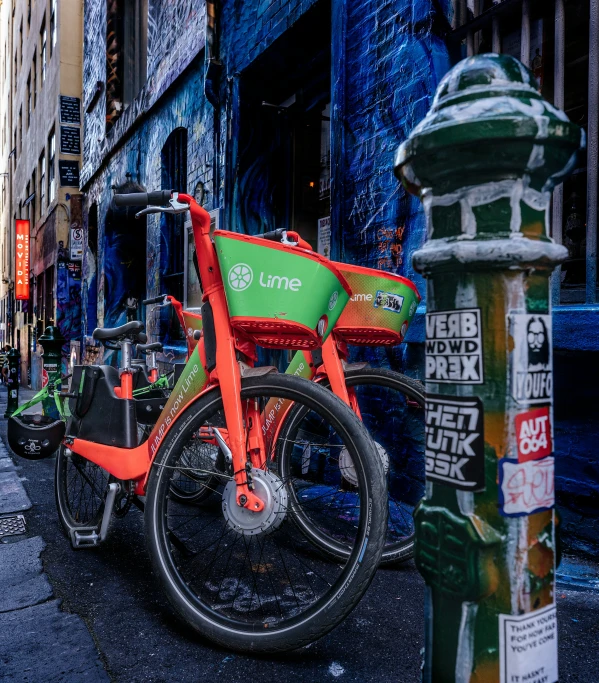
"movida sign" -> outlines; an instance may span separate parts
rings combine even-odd
[[[16,265],[15,296],[16,300],[28,300],[30,295],[29,275],[30,265],[30,225],[29,220],[19,219],[16,222]]]

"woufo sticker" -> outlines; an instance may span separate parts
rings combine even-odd
[[[552,393],[552,361],[551,338],[551,316],[542,314],[510,314],[509,318],[511,335],[513,339],[512,370],[512,395],[518,404],[530,404],[547,403],[551,401]]]

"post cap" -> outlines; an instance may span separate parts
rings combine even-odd
[[[44,342],[53,342],[61,344],[61,345],[67,341],[65,339],[57,326],[48,326],[45,330],[43,334],[38,338],[39,343],[44,344]]]
[[[410,193],[420,195],[423,188],[432,188],[435,194],[444,194],[466,186],[473,186],[500,180],[529,177],[529,187],[547,193],[575,167],[577,152],[585,146],[584,130],[569,121],[564,113],[542,98],[533,73],[512,56],[489,53],[465,59],[452,68],[440,82],[429,113],[399,147],[394,164],[395,173]]]

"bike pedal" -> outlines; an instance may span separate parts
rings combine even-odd
[[[101,541],[100,535],[97,527],[82,527],[70,530],[70,537],[71,543],[74,549],[86,548],[87,547],[95,547],[99,545]]]

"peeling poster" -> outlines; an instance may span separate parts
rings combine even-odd
[[[518,616],[499,614],[500,678],[500,683],[558,683],[557,644],[557,621],[555,604],[534,612]]]

